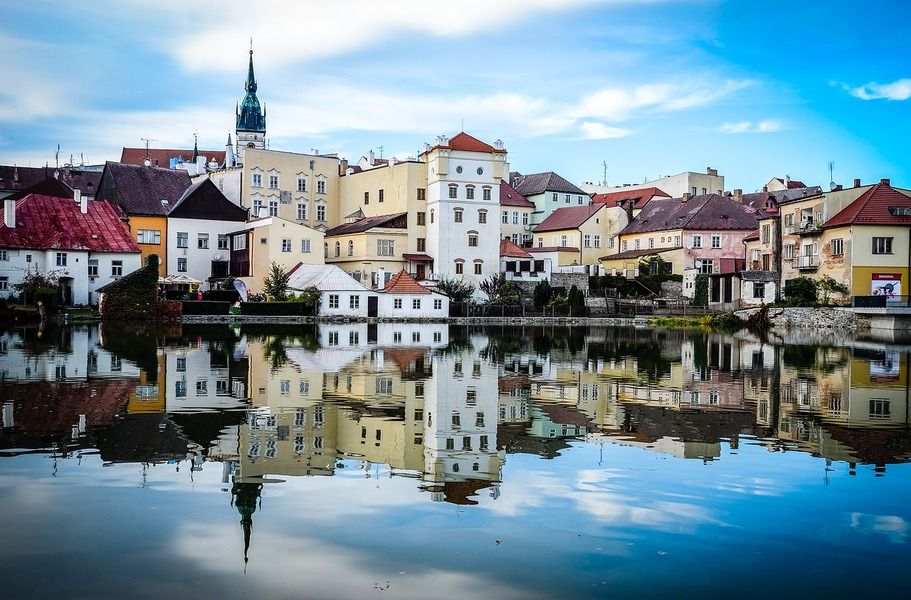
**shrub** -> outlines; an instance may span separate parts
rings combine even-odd
[[[698,274],[695,280],[695,284],[693,304],[699,306],[704,306],[708,304],[708,297],[709,277],[705,274]]]
[[[475,288],[473,284],[467,281],[447,278],[443,277],[437,284],[437,290],[450,298],[451,302],[461,303],[469,301],[475,292]]]
[[[104,295],[100,312],[103,319],[153,319],[158,318],[157,305],[159,301],[157,293],[158,287],[158,273],[159,257],[153,254],[148,257],[144,266],[99,289]]]
[[[535,306],[544,306],[549,302],[552,291],[549,281],[545,279],[537,283],[533,291],[533,301]]]
[[[271,301],[283,301],[287,298],[288,284],[290,276],[282,266],[273,261],[270,266],[270,271],[263,283],[263,291]]]
[[[805,277],[800,277],[786,281],[784,289],[785,296],[789,304],[793,306],[811,306],[816,302],[817,288],[817,284],[815,280]]]

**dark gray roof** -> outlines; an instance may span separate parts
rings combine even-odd
[[[766,282],[778,280],[779,274],[773,271],[741,271],[739,275],[742,280]]]
[[[536,174],[524,175],[515,172],[512,183],[512,186],[516,191],[525,196],[535,195],[546,192],[552,192],[565,193],[588,196],[585,192],[570,182],[553,172],[545,172]]]
[[[191,180],[187,171],[107,162],[102,177],[97,195],[97,199],[106,199],[116,203],[129,215],[153,215],[166,216],[191,184]]]
[[[620,259],[637,258],[645,256],[658,255],[663,253],[682,249],[682,246],[677,246],[673,247],[653,248],[641,249],[637,249],[625,251],[610,255],[600,257],[600,260],[609,260]]]
[[[752,231],[758,228],[757,209],[733,201],[729,198],[715,194],[694,196],[685,202],[681,199],[659,198],[652,199],[621,233],[620,235],[677,229],[700,230],[739,230]]]
[[[378,227],[386,228],[407,229],[407,212],[369,217],[350,223],[343,224],[328,230],[324,233],[327,237],[332,236],[363,232]]]

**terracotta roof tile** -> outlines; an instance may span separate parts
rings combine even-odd
[[[194,153],[193,149],[148,149],[148,155],[145,148],[133,148],[123,147],[120,163],[143,166],[147,154],[151,163],[151,167],[170,168],[170,158],[180,157],[185,162],[191,161]],[[197,155],[204,156],[209,161],[214,161],[221,165],[225,163],[225,150],[216,151],[212,150],[199,150]]]
[[[384,289],[386,293],[395,294],[431,294],[430,290],[420,284],[408,273],[404,270],[401,270],[388,281]]]
[[[577,228],[593,216],[605,206],[602,204],[592,204],[588,205],[559,208],[552,213],[533,229],[534,233],[571,229]]]
[[[906,225],[911,224],[911,197],[901,191],[886,184],[881,183],[873,186],[833,217],[823,224],[825,228],[852,224],[859,225]]]
[[[508,183],[504,179],[500,185],[499,197],[500,205],[503,206],[513,206],[530,208],[534,208],[535,205],[526,198]]]
[[[506,239],[500,240],[500,247],[499,252],[501,257],[525,258],[530,259],[532,258],[531,254],[511,241]]]
[[[499,149],[464,132],[461,132],[450,138],[446,144],[438,144],[432,147],[430,150],[441,148],[455,150],[473,152],[483,152],[505,154],[506,149]],[[429,150],[425,150],[422,154],[429,152]]]
[[[655,196],[662,197],[670,197],[670,195],[656,187],[645,188],[633,190],[622,189],[618,191],[599,194],[595,194],[591,196],[593,202],[602,203],[609,207],[617,206],[626,201],[633,201],[633,208],[640,209]]]
[[[71,199],[32,194],[16,202],[16,227],[12,228],[0,224],[0,247],[45,250],[86,250],[94,252],[140,253],[140,249],[132,237],[112,204],[105,201],[87,200],[87,213],[81,213],[80,206]],[[5,207],[0,212],[5,213]]]

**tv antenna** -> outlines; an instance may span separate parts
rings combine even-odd
[[[150,159],[149,150],[150,142],[154,142],[158,140],[150,138],[140,138],[141,140],[145,142],[145,157],[146,159]]]
[[[383,157],[384,146],[382,145],[378,145],[377,147],[379,151],[379,158],[382,159]]]
[[[834,179],[834,161],[829,160],[828,163],[828,167],[830,175],[830,190],[834,190],[836,186]]]
[[[56,152],[55,153],[55,168],[59,169],[59,162],[60,144],[58,143]]]

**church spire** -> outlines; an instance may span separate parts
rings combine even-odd
[[[252,37],[250,39],[249,62],[247,77],[244,88],[246,92],[256,94],[257,86],[255,79],[253,62],[253,58]]]

